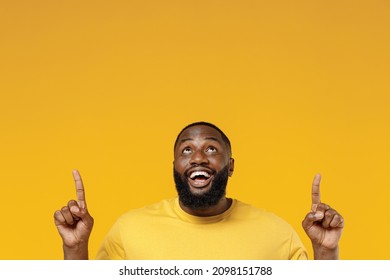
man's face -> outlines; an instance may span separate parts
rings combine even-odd
[[[218,131],[211,127],[203,125],[189,127],[181,134],[177,142],[174,153],[174,176],[177,190],[178,190],[180,201],[186,206],[194,209],[205,208],[215,205],[225,194],[228,177],[232,175],[234,167],[234,162],[230,155],[229,147],[222,139],[221,135]]]

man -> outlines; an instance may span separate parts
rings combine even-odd
[[[147,207],[130,211],[119,218],[106,237],[97,255],[97,259],[307,259],[307,253],[294,230],[284,221],[271,213],[258,209],[236,200],[226,197],[226,188],[228,177],[232,176],[234,169],[234,161],[232,157],[230,141],[220,129],[211,123],[198,122],[189,125],[180,132],[174,144],[174,178],[179,198],[163,201]],[[70,200],[66,206],[54,213],[55,223],[63,241],[64,259],[88,259],[88,241],[93,225],[93,219],[87,210],[82,180],[78,172],[73,170],[78,201]],[[336,211],[320,201],[320,175],[315,175],[312,187],[312,209],[305,217],[302,223],[303,228],[311,240],[315,259],[338,259],[338,244],[344,224],[343,218]]]

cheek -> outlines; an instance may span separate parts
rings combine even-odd
[[[222,169],[229,163],[229,160],[227,160],[223,157],[216,157],[209,159],[210,164],[211,164],[221,170]]]
[[[182,159],[178,159],[174,161],[174,167],[177,171],[181,171],[184,170],[187,164],[188,160]]]

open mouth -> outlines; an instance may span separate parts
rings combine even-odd
[[[211,181],[213,177],[212,173],[210,171],[202,170],[196,170],[198,171],[193,171],[189,173],[189,182],[193,187],[200,188],[206,187]]]

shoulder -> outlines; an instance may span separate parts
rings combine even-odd
[[[173,213],[174,198],[170,199],[166,199],[156,203],[139,208],[129,210],[123,214],[118,218],[117,223],[124,223],[127,221],[131,221],[142,220],[143,222],[147,219],[151,219],[160,217],[165,216],[171,216]]]
[[[235,207],[230,218],[239,221],[253,222],[258,223],[261,227],[267,226],[275,228],[275,227],[282,228],[286,230],[292,230],[291,225],[283,219],[275,214],[267,210],[262,208],[258,208],[249,204],[236,200]]]

